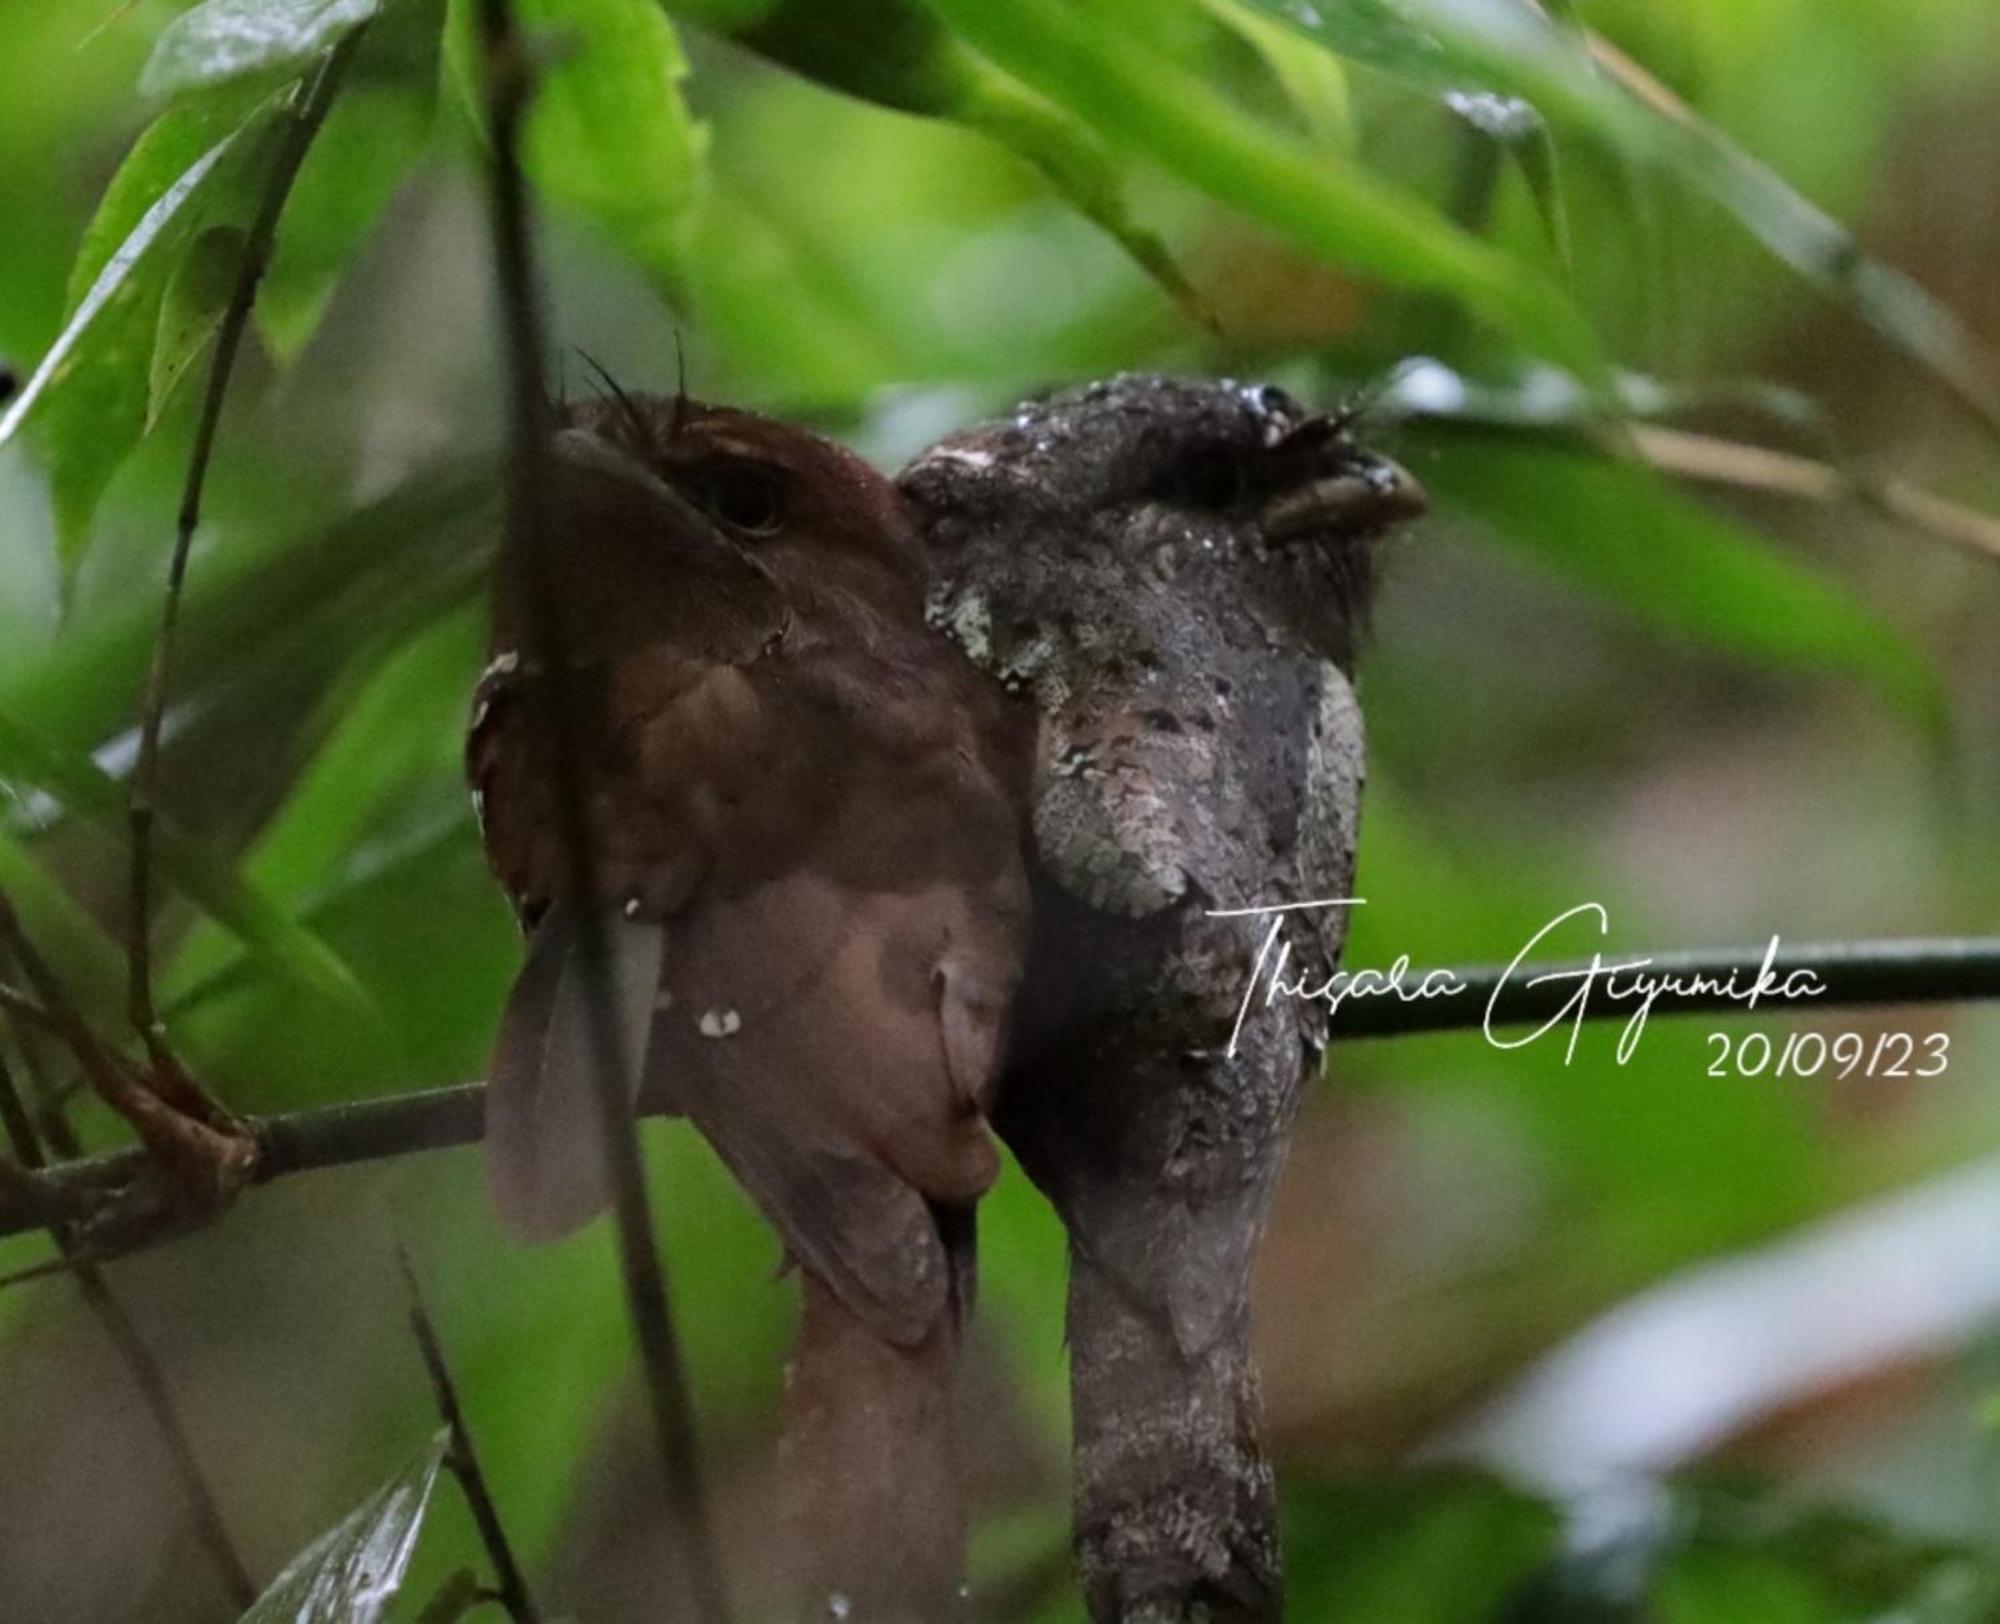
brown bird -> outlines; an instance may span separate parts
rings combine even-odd
[[[923,520],[936,572],[931,612],[988,672],[1031,699],[1040,718],[1034,814],[1034,939],[998,1128],[1063,1215],[1072,1245],[1069,1303],[1078,1551],[1090,1616],[1107,1624],[1277,1620],[1283,1611],[1273,1475],[1262,1446],[1247,1304],[1248,1280],[1300,1094],[1326,1039],[1323,1006],[1247,999],[1272,922],[1283,919],[1296,977],[1320,987],[1339,961],[1346,913],[1325,903],[1350,895],[1364,747],[1352,676],[1372,596],[1379,538],[1422,509],[1422,492],[1401,468],[1355,443],[1343,418],[1310,412],[1276,388],[1131,375],[1030,403],[1005,419],[951,436],[914,461],[900,483]]]
[[[998,1171],[986,1123],[1025,938],[1026,713],[924,621],[925,555],[894,486],[854,456],[813,434],[734,409],[618,393],[565,411],[553,444],[553,581],[567,675],[564,704],[594,861],[592,893],[579,895],[562,836],[549,674],[536,663],[526,561],[504,548],[497,573],[492,661],[477,691],[467,759],[489,858],[532,937],[500,1029],[487,1098],[488,1181],[504,1225],[522,1239],[551,1238],[590,1218],[607,1199],[579,921],[594,911],[610,941],[610,981],[634,1075],[691,1119],[774,1226],[802,1275],[803,1323],[789,1386],[788,1483],[808,1593],[820,1615],[932,1623],[952,1609],[963,1537],[949,1435],[953,1358],[973,1293],[974,1206]]]

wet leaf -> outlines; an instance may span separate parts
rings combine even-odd
[[[312,336],[341,276],[367,241],[393,198],[426,157],[436,112],[445,0],[397,0],[374,22],[355,55],[340,94],[300,168],[284,210],[271,261],[259,289],[254,317],[261,337],[282,362],[295,358]]]
[[[1531,104],[1519,98],[1480,91],[1451,91],[1442,96],[1445,107],[1474,131],[1498,144],[1513,160],[1524,178],[1560,263],[1567,269],[1572,258],[1567,210],[1561,190],[1555,144],[1544,120]]]
[[[161,309],[183,247],[204,222],[248,219],[271,105],[222,96],[171,109],[141,136],[110,185],[79,250],[72,272],[70,312],[60,333],[0,421],[0,445],[31,424],[48,468],[66,580],[80,560],[97,500],[146,427]]]
[[[1727,210],[1768,250],[1851,308],[1888,340],[1931,370],[2000,433],[2000,362],[1964,322],[1909,277],[1864,253],[1850,231],[1655,82],[1608,52],[1591,53],[1584,40],[1520,0],[1245,0],[1347,56],[1432,90],[1487,89],[1526,98],[1553,122],[1582,131],[1632,158],[1665,169]]]
[[[162,32],[139,82],[146,95],[166,96],[237,79],[296,68],[332,44],[346,31],[376,15],[382,0],[207,0],[172,21]]]
[[[449,1441],[449,1431],[441,1428],[418,1459],[300,1553],[241,1618],[240,1624],[377,1624],[402,1586]]]

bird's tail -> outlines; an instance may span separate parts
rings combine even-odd
[[[957,1315],[943,1316],[921,1343],[898,1347],[872,1332],[829,1288],[802,1270],[803,1312],[797,1351],[788,1373],[784,1471],[789,1526],[806,1618],[868,1624],[944,1624],[961,1614],[965,1519],[955,1444],[955,1384],[961,1328]],[[969,1270],[960,1290],[970,1293]]]
[[[1113,1273],[1073,1246],[1068,1307],[1075,1445],[1075,1499],[1079,1569],[1091,1617],[1098,1624],[1177,1624],[1197,1618],[1252,1624],[1281,1618],[1282,1596],[1272,1472],[1259,1441],[1260,1390],[1249,1344],[1248,1309],[1240,1306],[1195,1352],[1186,1351],[1166,1316],[1142,1311]]]

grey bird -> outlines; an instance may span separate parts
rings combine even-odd
[[[1249,1344],[1247,1284],[1304,1080],[1316,1071],[1326,1038],[1322,1004],[1297,997],[1245,1006],[1274,919],[1245,912],[1349,896],[1363,773],[1363,728],[1351,678],[1375,585],[1378,539],[1423,509],[1421,488],[1396,464],[1355,444],[1342,417],[1310,412],[1277,388],[1129,375],[1025,405],[1011,416],[949,437],[915,459],[898,480],[923,527],[932,565],[929,617],[1039,714],[1033,804],[1033,930],[996,1125],[1067,1223],[1077,1559],[1094,1620],[1276,1619],[1283,1610],[1272,1471],[1259,1438],[1259,1383]],[[1282,916],[1288,979],[1318,987],[1338,964],[1347,910],[1328,906]]]

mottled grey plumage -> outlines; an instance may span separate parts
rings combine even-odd
[[[1374,539],[1422,501],[1409,477],[1274,389],[1134,376],[1092,385],[948,439],[916,459],[899,482],[924,519],[934,571],[929,613],[985,668],[1034,698],[1041,718],[1034,806],[1037,861],[1033,938],[998,1125],[1068,1223],[1078,1542],[1086,1593],[1095,1619],[1276,1618],[1282,1607],[1271,1474],[1261,1448],[1245,1300],[1248,1276],[1297,1100],[1326,1036],[1311,1007],[1289,1001],[1251,1015],[1230,1057],[1228,1040],[1269,921],[1210,917],[1212,911],[1348,896],[1362,771],[1362,724],[1349,679],[1374,580]],[[1317,980],[1336,965],[1346,922],[1336,908],[1300,916],[1289,938]]]

